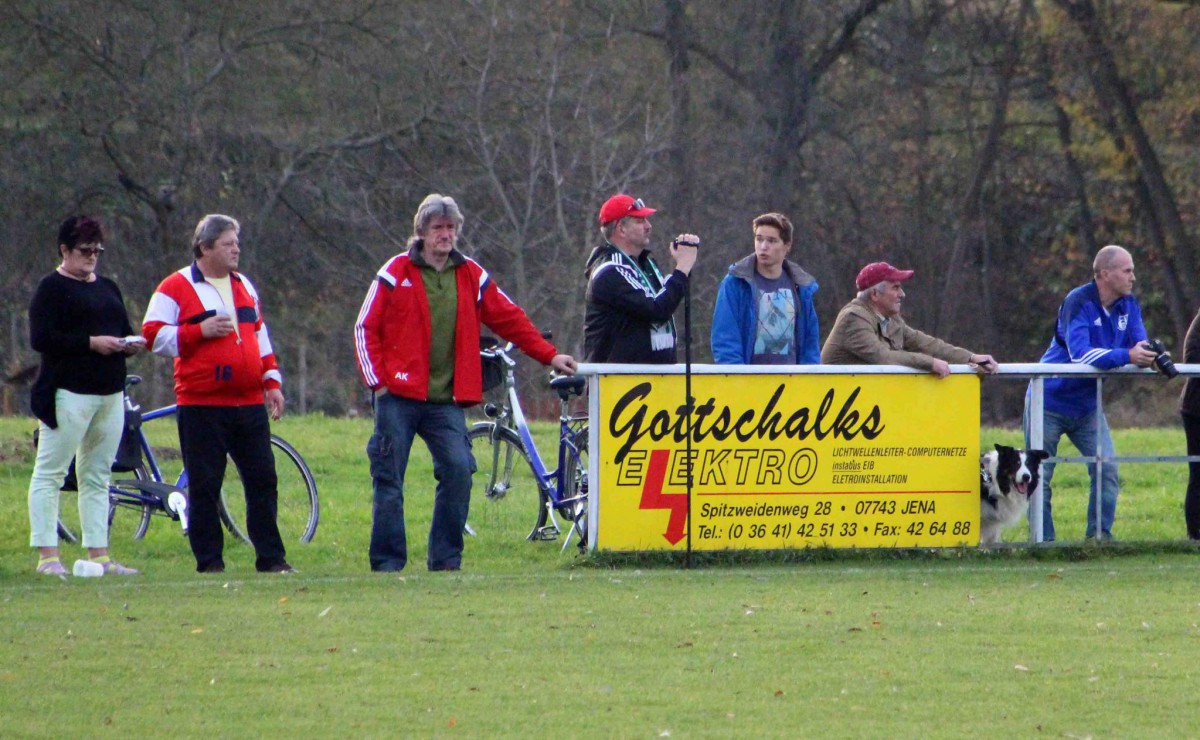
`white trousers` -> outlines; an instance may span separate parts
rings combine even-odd
[[[58,388],[55,398],[58,427],[54,430],[41,423],[36,461],[29,488],[30,544],[34,547],[58,547],[57,526],[60,490],[72,458],[76,457],[76,475],[78,482],[78,505],[84,548],[106,548],[108,544],[108,488],[112,466],[124,427],[123,394],[95,395],[77,394]]]

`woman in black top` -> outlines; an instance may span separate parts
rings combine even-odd
[[[29,310],[32,349],[42,354],[40,370],[31,392],[31,407],[40,424],[38,451],[29,491],[31,545],[39,550],[38,574],[65,575],[66,571],[59,559],[57,529],[59,491],[73,456],[76,463],[83,542],[91,560],[102,565],[105,574],[130,575],[138,572],[108,558],[108,487],[111,469],[124,426],[123,390],[126,358],[144,346],[133,333],[121,294],[115,282],[96,273],[104,233],[98,221],[85,215],[66,219],[59,229],[58,250],[62,264],[39,282]]]

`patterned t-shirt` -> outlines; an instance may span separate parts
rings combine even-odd
[[[752,363],[764,365],[787,365],[796,363],[795,336],[795,323],[796,311],[794,286],[785,273],[774,279],[767,278],[754,271],[755,300],[757,321]]]

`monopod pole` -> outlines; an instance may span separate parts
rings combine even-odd
[[[690,569],[692,549],[692,523],[691,519],[693,484],[692,447],[693,440],[692,427],[692,357],[691,294],[689,277],[684,298],[684,325],[685,339],[684,343],[685,365],[685,423],[686,435],[685,450],[687,519],[685,568]]]

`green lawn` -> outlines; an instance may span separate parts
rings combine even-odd
[[[428,574],[422,566],[432,478],[420,444],[409,477],[408,506],[412,566],[402,575],[370,575],[366,563],[371,488],[364,453],[368,420],[288,419],[276,429],[304,452],[321,486],[322,520],[313,544],[289,548],[299,576],[256,575],[250,549],[228,542],[224,576],[197,576],[186,542],[168,519],[155,520],[145,541],[113,540],[113,554],[144,571],[138,578],[60,579],[34,576],[24,501],[30,463],[27,419],[0,419],[0,526],[7,534],[0,548],[0,736],[443,736],[773,736],[777,737],[1190,736],[1200,716],[1192,696],[1200,652],[1200,552],[1179,543],[1184,469],[1181,464],[1125,466],[1116,547],[1013,548],[906,553],[808,553],[705,560],[690,571],[664,558],[579,558],[551,543],[518,543],[510,548],[470,539],[461,574]],[[1082,536],[1085,474],[1080,466],[1061,466],[1056,491],[1060,531],[1066,538]],[[1121,454],[1179,453],[1183,434],[1171,429],[1118,432]],[[984,442],[1016,440],[1012,431],[985,430]],[[67,565],[79,551],[66,547]]]

